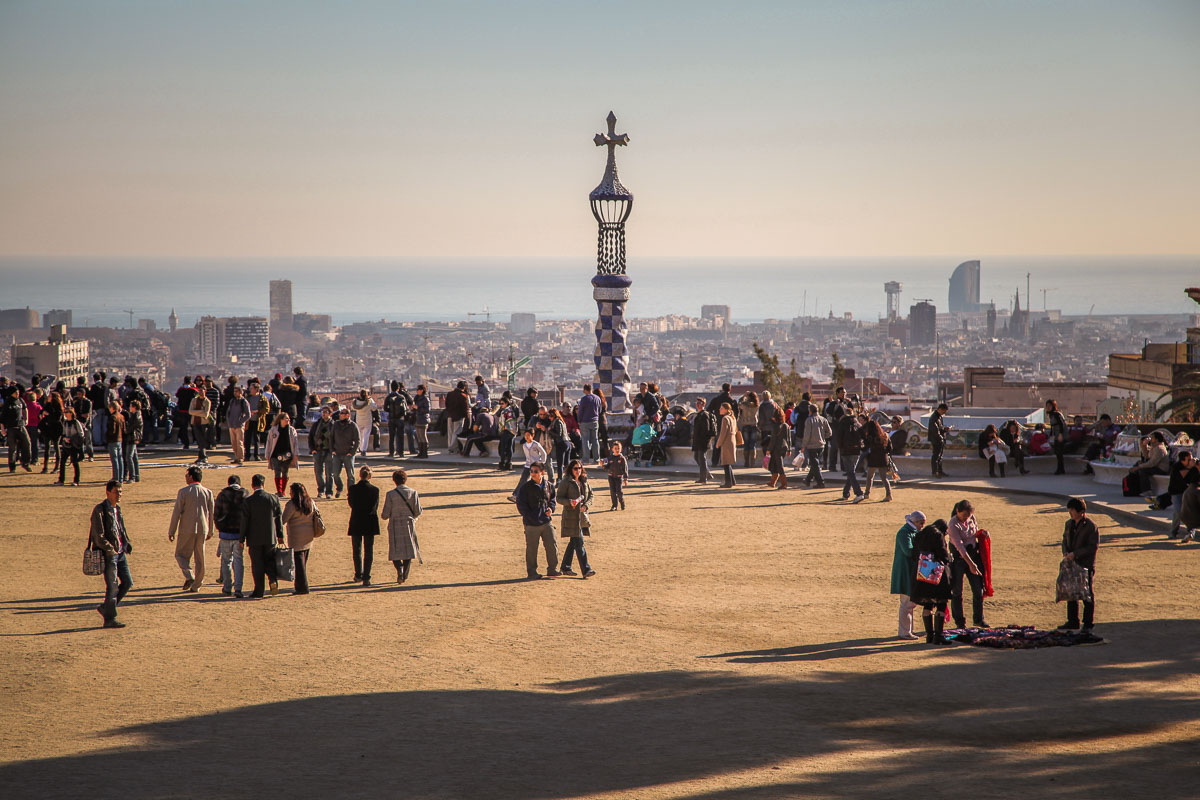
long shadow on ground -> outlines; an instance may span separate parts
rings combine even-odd
[[[140,736],[139,746],[0,766],[0,783],[6,796],[114,798],[250,797],[567,798],[624,790],[634,797],[666,784],[783,765],[776,781],[695,793],[694,800],[755,800],[790,797],[946,797],[967,794],[974,798],[1195,797],[1200,696],[1179,686],[1200,667],[1200,622],[1192,620],[1105,625],[1104,635],[1126,640],[1127,645],[1014,652],[940,650],[939,660],[865,673],[830,669],[798,678],[683,671],[617,675],[506,690],[397,691],[303,699],[185,717],[114,732]],[[839,768],[805,773],[783,762],[808,756],[832,756]],[[1149,660],[1133,642],[1150,638],[1165,657]],[[876,645],[862,640],[830,643],[826,654]],[[231,664],[231,669],[271,669],[272,656],[262,653],[260,663]],[[112,703],[121,703],[121,676],[111,676]]]

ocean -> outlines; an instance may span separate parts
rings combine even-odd
[[[588,319],[596,315],[590,284],[595,265],[586,259],[488,260],[337,260],[42,259],[0,258],[0,308],[73,309],[75,326],[128,327],[131,308],[135,319],[150,318],[163,328],[173,307],[185,328],[204,315],[267,315],[269,279],[292,279],[294,311],[331,314],[336,325],[359,321],[465,320],[468,312],[490,313],[492,321],[507,321],[512,312],[531,312],[543,319]],[[948,278],[962,257],[747,260],[681,259],[631,259],[628,272],[634,281],[627,316],[699,315],[701,304],[729,304],[734,321],[750,322],[808,314],[851,313],[856,319],[875,320],[885,312],[884,281],[902,281],[901,308],[928,297],[941,310],[947,310]],[[1059,309],[1067,315],[1102,314],[1195,313],[1198,307],[1184,295],[1183,288],[1200,284],[1200,256],[973,256],[981,259],[981,300],[1008,309],[1018,288],[1025,308],[1026,273],[1030,274],[1034,309]]]

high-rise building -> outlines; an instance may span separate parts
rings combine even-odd
[[[269,294],[270,304],[270,326],[277,326],[279,330],[291,330],[293,325],[292,284],[291,280],[271,280]]]
[[[196,331],[200,363],[207,365],[214,364],[223,359],[226,351],[223,319],[211,316],[203,316],[196,322]]]
[[[929,345],[935,343],[936,335],[936,307],[927,300],[921,300],[916,304],[910,307],[909,324],[909,342],[911,346]]]
[[[225,318],[204,316],[196,324],[200,363],[208,365],[219,363],[232,356],[241,361],[257,361],[266,359],[269,355],[269,323],[266,317],[235,317]]]
[[[886,299],[886,306],[887,322],[893,322],[899,318],[900,310],[899,303],[902,284],[896,281],[889,281],[884,284]]]
[[[701,319],[711,321],[715,327],[719,325],[728,325],[731,320],[731,307],[727,305],[701,305]],[[722,321],[718,322],[718,318]]]
[[[302,312],[295,312],[293,316],[292,330],[305,335],[310,335],[322,333],[329,333],[332,329],[331,315],[325,314],[314,314]]]
[[[997,319],[997,314],[994,303],[989,303],[987,308],[986,317],[986,324],[987,338],[994,339],[996,335]]]
[[[45,327],[51,328],[57,325],[61,325],[69,327],[73,324],[73,314],[71,310],[57,309],[53,309],[46,312],[43,316],[43,323]]]
[[[23,309],[10,309],[0,310],[0,329],[11,330],[25,330],[40,327],[40,313],[27,307]]]
[[[53,326],[49,339],[43,342],[12,344],[11,355],[16,379],[28,385],[34,374],[53,376],[69,385],[73,385],[76,378],[87,375],[89,370],[89,344],[87,340],[67,340],[65,325]]]
[[[518,313],[511,313],[509,328],[510,333],[517,335],[526,335],[536,333],[536,315],[531,313]]]
[[[954,271],[949,282],[949,302],[948,306],[951,313],[958,312],[977,312],[984,309],[979,300],[980,296],[980,260],[962,262]]]
[[[157,330],[157,325],[155,320],[150,318],[142,318],[138,320],[138,329],[144,331],[153,331]]]

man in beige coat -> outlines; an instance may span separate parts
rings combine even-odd
[[[212,537],[215,529],[214,516],[214,499],[211,491],[201,484],[203,473],[200,467],[194,465],[187,468],[185,486],[179,490],[172,514],[168,539],[176,543],[176,560],[185,578],[183,591],[198,592],[203,580],[205,569],[204,545]],[[194,576],[191,566],[193,560],[195,569]]]

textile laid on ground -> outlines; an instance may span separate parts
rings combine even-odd
[[[1093,634],[1077,631],[1039,630],[1031,626],[1008,626],[1001,628],[971,628],[947,630],[944,635],[949,642],[1004,649],[1027,649],[1058,646],[1067,646],[1102,643],[1104,639]]]

